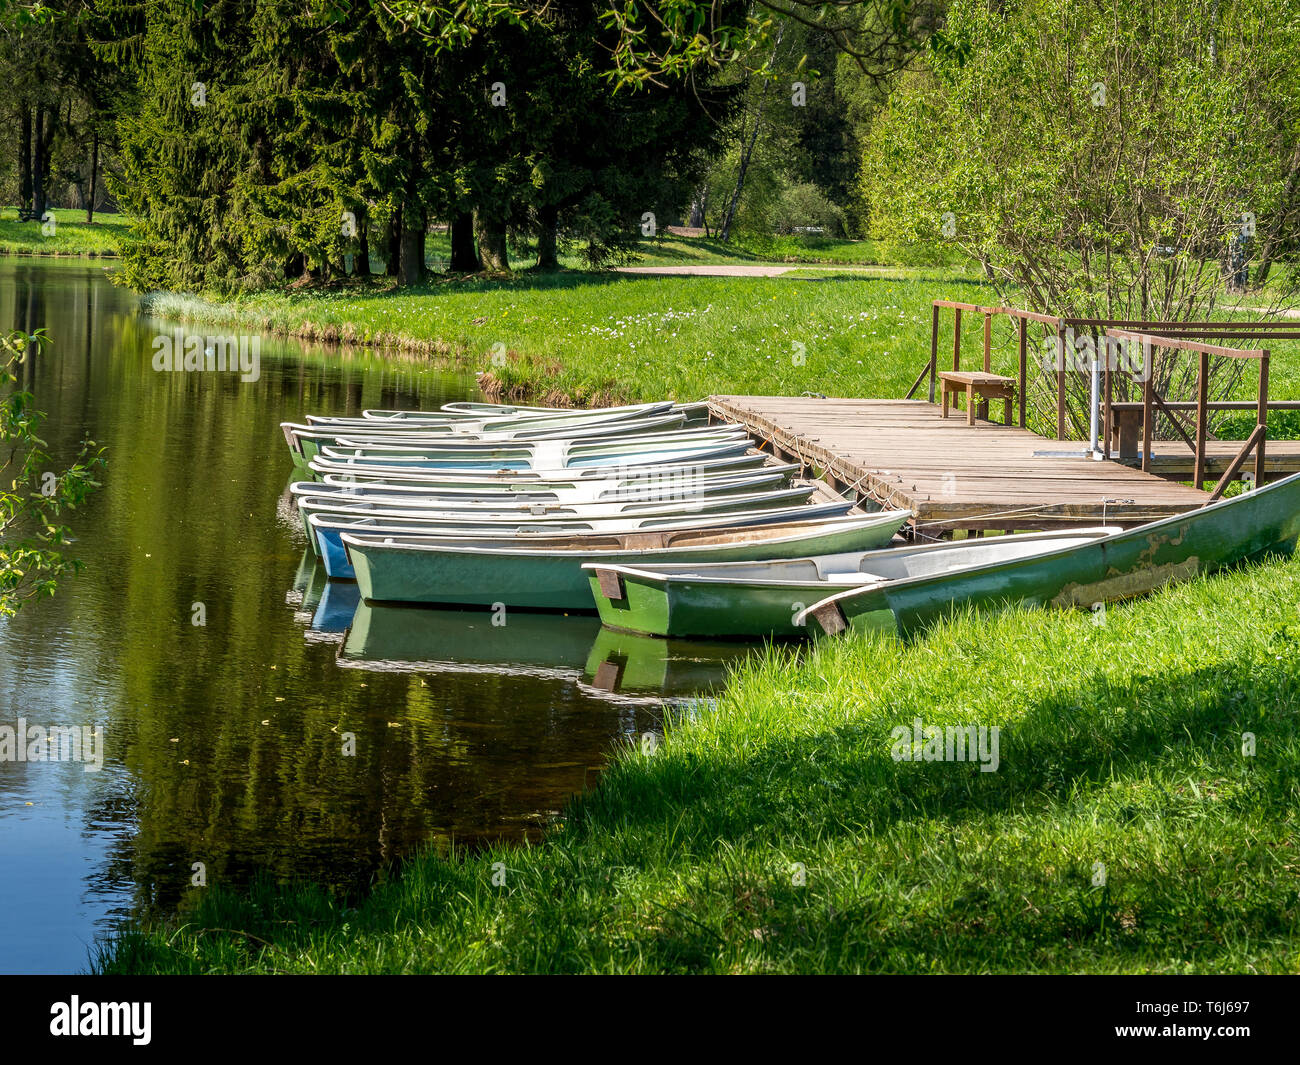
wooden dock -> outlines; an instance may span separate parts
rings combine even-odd
[[[943,420],[938,406],[925,401],[719,395],[708,399],[712,416],[745,425],[773,454],[808,465],[839,490],[872,498],[879,504],[912,510],[915,532],[937,536],[948,530],[1025,530],[1100,524],[1136,525],[1195,509],[1207,503],[1208,493],[1114,461],[1098,461],[1085,457],[1057,457],[1063,452],[1081,452],[1087,445],[1045,439],[1025,429],[982,420],[969,427],[963,414]],[[1181,461],[1172,445],[1164,445],[1152,455],[1169,455],[1171,462]],[[1270,443],[1269,458],[1284,464],[1287,455]],[[1294,462],[1300,466],[1300,449],[1292,448]]]

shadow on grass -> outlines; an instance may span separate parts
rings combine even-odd
[[[998,771],[982,774],[978,764],[896,763],[889,754],[891,728],[911,724],[917,708],[904,703],[862,723],[807,736],[780,729],[749,743],[719,743],[706,758],[689,748],[620,765],[575,806],[563,830],[535,849],[514,848],[452,861],[425,856],[408,863],[404,878],[351,911],[308,886],[259,883],[246,895],[212,893],[193,917],[202,946],[176,952],[160,937],[126,936],[104,968],[115,971],[281,964],[363,932],[398,952],[382,965],[402,965],[400,930],[419,928],[420,965],[563,971],[623,964],[654,971],[725,971],[734,967],[924,971],[936,957],[949,970],[1170,967],[1171,959],[1234,968],[1223,938],[1270,943],[1294,930],[1295,891],[1278,880],[1271,842],[1240,833],[1262,823],[1283,832],[1300,787],[1298,772],[1300,681],[1293,658],[1110,678],[1095,673],[1061,686],[1004,727]],[[1091,824],[1088,851],[1126,834],[1139,849],[1176,831],[1177,853],[1151,858],[1120,885],[1098,889],[1069,855],[1072,818]],[[817,852],[840,855],[819,868],[813,895],[771,871],[777,856]],[[483,887],[483,865],[502,860],[520,886],[503,896]],[[1241,733],[1267,732],[1269,756],[1256,763],[1240,754]],[[1223,792],[1210,828],[1197,782]],[[981,724],[939,705],[926,723]],[[479,953],[485,920],[492,925],[490,959]],[[634,940],[625,938],[628,908],[639,916]]]
[[[1300,706],[1300,677],[1279,665],[1261,667],[1227,662],[1219,668],[1127,678],[1121,684],[1099,675],[1053,693],[1001,730],[999,769],[983,773],[977,763],[895,762],[889,753],[891,728],[913,725],[914,712],[883,713],[868,723],[810,736],[773,736],[766,744],[746,746],[744,759],[666,758],[646,769],[622,766],[612,770],[599,789],[578,802],[568,828],[572,835],[601,834],[614,822],[623,830],[652,829],[672,821],[675,838],[684,846],[737,842],[757,836],[818,838],[845,825],[880,831],[901,820],[935,818],[956,822],[1057,802],[1073,790],[1147,772],[1178,749],[1201,750],[1218,744],[1225,759],[1239,749],[1243,732],[1261,728],[1260,706]],[[1269,804],[1289,802],[1300,777],[1300,765],[1279,763],[1275,774],[1258,774],[1269,790],[1258,797]],[[1266,721],[1275,748],[1300,741],[1300,723],[1294,713]],[[981,724],[936,707],[925,724]]]

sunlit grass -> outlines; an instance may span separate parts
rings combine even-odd
[[[228,972],[603,971],[1150,972],[1295,972],[1293,946],[1300,924],[1296,879],[1300,796],[1300,561],[1279,561],[1208,579],[1108,610],[1100,626],[1092,614],[1027,612],[953,619],[911,645],[863,637],[822,641],[799,661],[781,652],[740,673],[714,708],[680,714],[654,754],[628,750],[543,842],[454,858],[422,856],[355,906],[311,888],[261,884],[248,896],[211,888],[173,925],[119,939],[100,963],[105,971]],[[894,762],[889,732],[920,717],[925,724],[999,726],[1000,768],[982,773],[977,763]],[[1242,754],[1246,733],[1254,736],[1255,754]]]
[[[116,256],[128,232],[128,222],[119,214],[96,212],[94,224],[86,225],[84,209],[54,209],[54,231],[48,234],[40,221],[18,223],[16,208],[0,208],[0,255],[59,255],[101,257]]]
[[[521,275],[512,280],[451,282],[413,291],[344,289],[308,295],[292,293],[261,295],[225,305],[189,297],[162,295],[150,300],[156,314],[321,339],[338,339],[428,352],[470,369],[489,371],[514,394],[559,393],[578,401],[671,397],[690,399],[721,392],[900,396],[929,358],[930,301],[935,298],[988,299],[988,289],[953,271],[946,277],[922,280],[889,278],[814,280],[778,278],[640,277],[606,274]]]

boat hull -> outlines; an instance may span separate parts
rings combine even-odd
[[[631,564],[649,561],[694,562],[780,558],[868,549],[888,542],[906,519],[907,512],[890,512],[857,519],[810,523],[810,527],[772,526],[766,535],[736,537],[737,530],[721,528],[691,544],[666,533],[664,539],[670,546],[676,538],[680,546],[642,549],[608,546],[610,539],[593,536],[586,547],[579,545],[552,550],[514,546],[431,544],[415,548],[347,534],[343,537],[363,598],[374,601],[486,606],[498,604],[525,609],[596,610],[587,573],[581,568],[584,560]]]
[[[328,576],[337,579],[355,579],[355,573],[343,540],[344,533],[399,538],[413,536],[493,538],[498,548],[519,539],[561,536],[582,537],[662,530],[666,532],[702,528],[725,528],[750,527],[835,517],[845,514],[853,505],[849,500],[834,502],[699,515],[670,515],[598,521],[560,520],[549,522],[507,521],[500,523],[463,521],[447,518],[437,522],[403,523],[394,519],[334,519],[325,514],[309,518],[309,529]]]
[[[1293,553],[1300,530],[1300,474],[1264,488],[1169,519],[1134,528],[1080,547],[1037,555],[955,574],[897,581],[827,598],[807,611],[825,631],[882,631],[909,636],[964,606],[994,611],[1016,605],[1076,608],[1129,598],[1263,556]]]
[[[602,593],[600,575],[589,570],[589,586],[603,624],[623,631],[667,637],[694,638],[799,638],[808,635],[806,626],[794,620],[807,607],[826,597],[829,587],[825,582],[811,581],[806,584],[753,585],[693,582],[686,578],[669,582],[650,580],[628,573],[616,574],[622,598],[615,598]]]

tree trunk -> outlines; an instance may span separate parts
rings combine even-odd
[[[461,212],[453,215],[450,225],[451,256],[448,271],[455,273],[475,273],[482,269],[482,264],[475,249],[472,214],[468,212]]]
[[[400,215],[394,215],[389,224],[387,236],[387,248],[385,272],[388,277],[397,278],[400,274],[401,252],[401,222]]]
[[[484,268],[491,272],[509,272],[509,267],[505,224],[498,218],[489,216],[481,208],[474,213],[474,224],[480,257]]]
[[[99,136],[97,128],[92,135],[92,149],[91,170],[89,184],[89,194],[86,206],[86,224],[93,224],[97,187],[99,152]]]
[[[703,228],[705,225],[708,191],[707,183],[698,189],[692,202],[688,223],[691,228]]]
[[[547,271],[559,271],[557,242],[558,206],[547,206],[539,209],[538,250],[537,269]]]
[[[50,164],[58,120],[58,110],[57,105],[46,110],[47,123],[43,137],[40,197],[39,211],[43,216],[49,204],[49,188]]]
[[[45,131],[45,109],[43,105],[38,105],[35,112],[35,138],[32,165],[32,186],[33,190],[32,207],[38,220],[45,211],[45,154],[46,150]]]
[[[353,275],[362,278],[369,278],[371,274],[370,265],[369,228],[368,215],[363,213],[358,222],[358,249],[354,258]]]
[[[27,210],[32,206],[33,187],[32,178],[32,110],[30,105],[24,100],[20,106],[19,188],[20,209]]]
[[[1300,142],[1293,151],[1281,200],[1280,216],[1268,239],[1263,242],[1259,263],[1253,284],[1254,289],[1262,289],[1267,281],[1276,253],[1293,231],[1291,221],[1300,203]]]
[[[423,210],[413,205],[403,209],[401,235],[401,267],[399,275],[399,282],[403,287],[418,285],[424,280],[425,237],[426,225]]]
[[[753,127],[747,146],[743,150],[739,165],[736,184],[718,236],[722,243],[728,243],[731,227],[734,221],[739,201],[760,128],[769,90],[771,83],[765,83],[759,99]],[[781,25],[773,46],[772,57],[769,66],[774,64],[783,34],[784,24]]]

